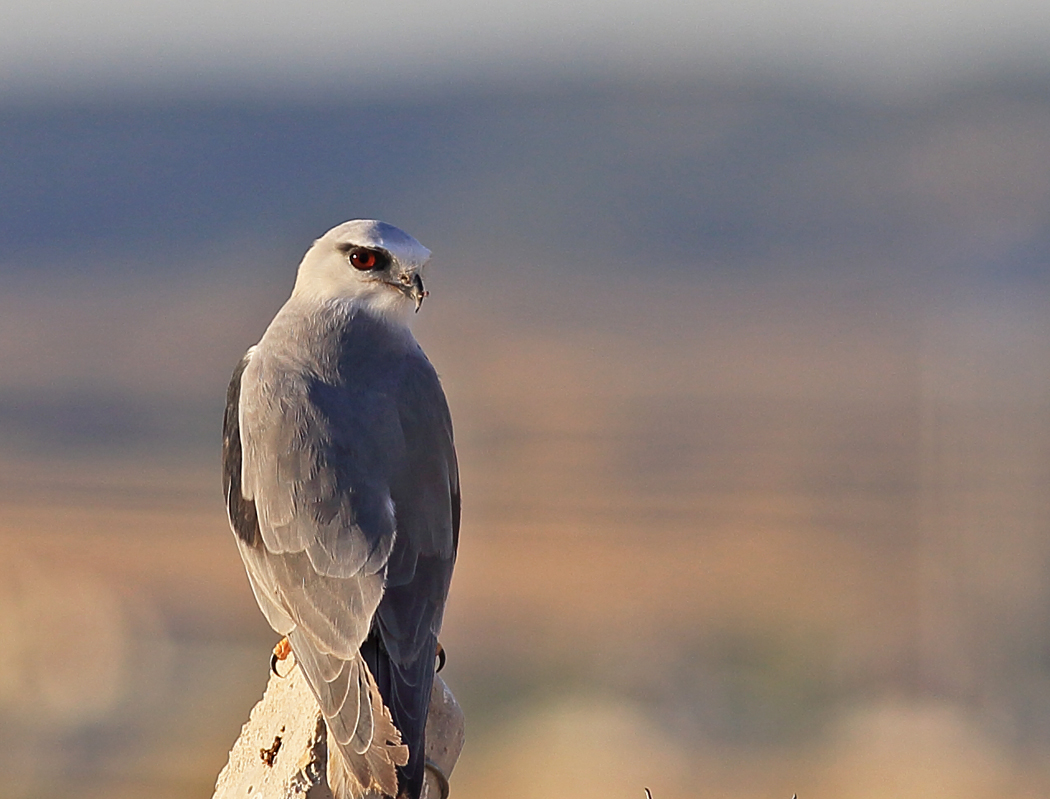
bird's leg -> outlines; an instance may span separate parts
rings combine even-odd
[[[436,652],[437,662],[435,673],[440,672],[444,667],[446,663],[446,654],[444,649],[440,642],[437,642]]]
[[[287,637],[283,637],[274,648],[270,663],[271,669],[276,676],[281,677],[286,676],[280,674],[277,669],[277,665],[278,661],[284,661],[292,652],[290,643]]]

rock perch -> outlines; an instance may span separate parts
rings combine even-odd
[[[332,799],[326,780],[327,749],[325,724],[316,701],[294,660],[290,657],[280,665],[283,677],[271,676],[263,697],[253,709],[230,753],[229,761],[219,775],[213,799]],[[464,717],[456,700],[440,676],[435,675],[426,727],[426,755],[446,776],[450,775],[464,743]],[[428,767],[422,799],[443,799],[440,780]]]

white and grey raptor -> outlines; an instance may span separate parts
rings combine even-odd
[[[354,799],[368,792],[417,799],[423,783],[425,755],[424,733],[435,667],[437,640],[458,544],[460,495],[451,419],[438,376],[407,326],[426,295],[420,274],[431,253],[405,232],[383,222],[357,219],[335,227],[315,242],[300,264],[292,295],[235,370],[228,390],[223,435],[223,481],[229,516],[255,597],[271,626],[286,637],[329,725],[328,780],[336,799]]]

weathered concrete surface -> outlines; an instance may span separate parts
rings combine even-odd
[[[229,761],[218,777],[213,799],[333,799],[326,782],[327,746],[326,727],[315,700],[300,671],[294,664],[294,657],[290,657],[279,666],[285,677],[272,676],[262,699],[253,709],[230,753]],[[450,775],[463,746],[465,734],[463,713],[441,677],[435,676],[427,728],[427,755],[446,775]],[[428,770],[423,799],[441,799],[439,780]]]

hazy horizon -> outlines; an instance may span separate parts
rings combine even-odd
[[[6,4],[0,34],[0,97],[67,95],[102,89],[146,93],[187,87],[198,91],[219,88],[274,94],[341,87],[363,94],[429,92],[449,85],[612,78],[672,79],[716,75],[744,78],[765,75],[842,90],[890,94],[918,92],[994,74],[1045,75],[1050,69],[1050,7],[1030,0],[958,0],[933,4],[902,0],[863,4],[830,4],[817,0],[688,3],[676,0],[644,5],[628,2],[495,4],[464,0],[438,5],[403,2],[382,5],[325,2],[293,7],[275,3],[183,3],[176,6],[109,0],[87,6],[68,1],[44,6],[21,1]]]

